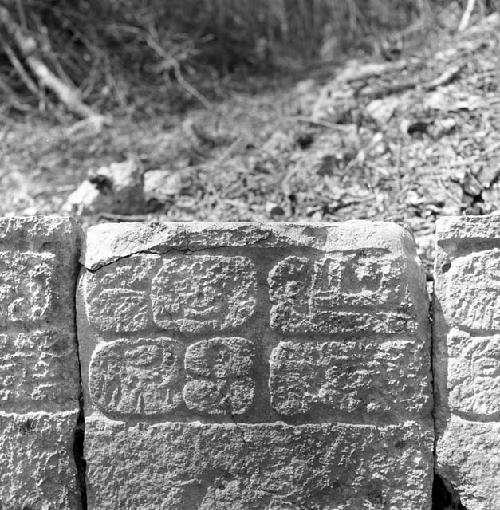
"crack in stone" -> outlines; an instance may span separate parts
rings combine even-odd
[[[73,455],[76,468],[77,485],[80,492],[80,500],[81,510],[88,510],[86,483],[86,461],[84,455],[85,424],[84,401],[81,360],[80,357],[78,332],[77,321],[77,307],[76,303],[77,289],[80,273],[84,269],[82,265],[78,263],[78,257],[75,269],[75,274],[73,294],[73,310],[74,332],[74,339],[77,359],[78,363],[79,390],[79,395],[78,399],[79,405],[79,412],[73,438]]]

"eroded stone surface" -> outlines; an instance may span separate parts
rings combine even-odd
[[[49,253],[18,252],[10,250],[0,252],[0,326],[6,327],[10,324],[34,324],[41,321],[54,319],[54,315],[57,311],[57,271],[55,254]]]
[[[78,399],[80,392],[74,309],[74,291],[76,283],[79,229],[70,219],[59,217],[0,218],[0,509],[36,509],[63,510],[80,508],[80,497],[73,452],[73,445],[79,407]]]
[[[0,508],[11,509],[33,509],[64,510],[80,508],[80,498],[73,455],[73,437],[77,416],[77,412],[51,414],[50,413],[0,414]]]
[[[120,340],[99,345],[93,354],[90,366],[90,393],[93,400],[101,409],[112,414],[129,415],[160,415],[176,409],[182,401],[182,366],[184,347],[179,341],[161,337],[153,339]]]
[[[457,329],[452,329],[447,336],[448,356],[448,385],[449,389],[448,402],[451,410],[461,413],[465,413],[478,419],[494,418],[500,421],[500,333],[487,336],[472,336],[468,333]]]
[[[334,333],[346,331],[372,331],[384,333],[394,333],[408,329],[411,318],[403,309],[407,291],[402,275],[402,260],[386,257],[383,250],[361,250],[355,253],[329,255],[315,260],[308,257],[290,256],[278,262],[269,275],[271,307],[271,326],[285,332],[306,332]],[[392,313],[399,305],[400,313]]]
[[[434,361],[436,386],[437,470],[459,494],[462,502],[468,510],[484,510],[500,507],[500,485],[498,477],[500,410],[500,317],[498,311],[500,300],[500,274],[498,268],[500,260],[500,223],[496,217],[462,217],[439,220],[437,227],[437,251],[435,267],[436,295],[433,309],[434,321]]]
[[[158,326],[164,329],[191,333],[211,331],[220,331],[241,326],[252,316],[256,302],[255,291],[256,287],[254,266],[248,258],[237,256],[230,257],[224,256],[196,255],[168,258],[164,258],[162,267],[153,279],[151,293],[154,320]]]
[[[0,411],[9,412],[45,411],[50,412],[78,409],[79,379],[74,322],[74,286],[76,281],[78,229],[70,219],[57,217],[0,218]]]
[[[150,286],[154,267],[158,262],[158,257],[150,255],[135,255],[121,260],[110,266],[103,268],[97,273],[86,273],[83,285],[89,322],[101,331],[119,333],[140,331],[146,328],[151,322]]]
[[[124,508],[168,508],[172,510],[223,510],[333,509],[338,510],[367,509],[387,509],[410,510],[430,508],[430,491],[432,480],[432,434],[411,423],[400,426],[377,427],[328,424],[313,424],[298,426],[279,424],[264,424],[252,425],[181,423],[143,424],[132,427],[100,418],[90,418],[86,426],[86,455],[88,463],[88,489],[91,508],[107,509]]]
[[[230,337],[225,339],[221,337],[194,343],[187,350],[185,364],[188,380],[184,388],[184,399],[188,408],[215,415],[224,413],[236,415],[246,412],[252,404],[254,396],[253,366],[254,362],[254,347],[253,343],[243,338]]]
[[[467,510],[490,510],[500,508],[500,441],[500,423],[486,423],[466,421],[454,416],[453,415],[446,429],[440,437],[437,446],[437,469],[440,474],[460,495],[461,502]]]
[[[0,333],[0,409],[5,411],[7,409],[19,412],[32,409],[34,404],[46,409],[76,407],[76,399],[78,395],[78,387],[77,383],[79,368],[71,333],[59,330],[39,330],[30,332]]]
[[[431,403],[425,383],[429,368],[421,363],[424,357],[418,340],[396,338],[383,340],[360,339],[359,341],[310,343],[282,342],[272,352],[270,362],[270,382],[271,404],[282,415],[292,415],[306,413],[316,408],[340,414],[391,418],[411,410],[415,415],[428,413]]]
[[[500,249],[496,249],[472,253],[454,259],[450,269],[443,278],[441,284],[442,304],[449,324],[459,327],[478,330],[500,330]]]
[[[428,308],[425,280],[409,233],[393,225],[353,222],[333,225],[255,224],[190,224],[102,225],[89,229],[82,260],[85,266],[78,290],[79,336],[86,411],[86,455],[91,508],[246,509],[428,509],[433,461]]]

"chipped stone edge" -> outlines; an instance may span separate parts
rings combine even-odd
[[[95,271],[120,259],[139,253],[154,253],[161,254],[173,250],[188,252],[220,248],[278,248],[291,247],[315,249],[324,252],[339,251],[339,246],[344,246],[348,249],[378,248],[397,254],[404,252],[410,255],[415,252],[414,240],[411,233],[395,223],[375,222],[363,220],[352,220],[347,222],[333,223],[256,223],[210,222],[183,223],[169,222],[162,223],[152,222],[143,224],[131,223],[106,223],[88,228],[82,247],[81,263],[88,270]]]

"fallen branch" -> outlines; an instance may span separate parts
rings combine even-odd
[[[366,81],[371,78],[377,78],[383,75],[404,70],[408,66],[408,62],[405,60],[400,60],[395,62],[373,63],[351,66],[346,67],[336,78],[336,81],[348,83],[356,81]]]
[[[468,0],[465,11],[464,12],[460,23],[458,29],[459,32],[464,31],[468,26],[470,22],[471,16],[475,6],[475,0]]]
[[[465,66],[465,64],[458,64],[451,67],[445,71],[438,77],[435,79],[423,84],[422,86],[427,92],[432,91],[441,86],[447,85],[456,79],[462,70]]]
[[[428,81],[422,81],[418,82],[414,80],[390,84],[379,87],[369,87],[362,90],[360,94],[361,96],[373,98],[381,98],[390,95],[403,92],[420,87],[426,92],[430,92],[440,87],[450,83],[456,79],[465,65],[466,64],[461,64],[452,66],[435,79]]]
[[[108,213],[101,212],[98,216],[99,219],[101,219],[112,222],[145,222],[151,219],[151,215],[123,215]]]
[[[0,27],[2,25],[15,43],[19,51],[25,60],[27,65],[33,74],[38,80],[42,86],[47,88],[54,92],[60,100],[70,111],[84,118],[98,117],[99,115],[81,101],[78,89],[65,83],[54,74],[37,54],[37,44],[35,39],[26,33],[23,28],[16,23],[6,7],[0,7]],[[22,80],[26,83],[26,79]]]
[[[336,124],[321,120],[316,120],[310,117],[297,115],[290,115],[289,119],[300,122],[305,122],[315,126],[322,127],[329,129],[345,132],[350,132],[352,128],[352,125],[346,124]]]

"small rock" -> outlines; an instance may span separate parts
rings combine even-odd
[[[109,211],[112,206],[112,197],[108,194],[104,193],[98,189],[97,185],[92,183],[88,180],[86,180],[80,184],[74,192],[70,194],[63,208],[63,211],[69,213],[77,215],[88,215],[97,214],[103,211]]]
[[[266,202],[266,212],[269,217],[272,218],[276,216],[283,216],[285,213],[284,209],[279,205],[273,202]]]
[[[316,85],[316,82],[312,79],[306,79],[298,82],[295,87],[296,92],[300,95],[302,94],[306,94],[311,93],[314,89]]]
[[[121,163],[113,163],[108,167],[101,167],[77,188],[69,197],[63,208],[65,212],[82,215],[89,214],[97,214],[102,212],[127,215],[143,213],[145,208],[144,185],[144,173],[135,160],[131,159]]]
[[[437,138],[451,134],[455,130],[456,126],[456,121],[452,118],[445,118],[447,119],[437,120],[435,122],[432,130],[432,134]]]
[[[393,115],[395,111],[401,103],[401,98],[397,97],[389,97],[387,98],[374,100],[369,103],[366,108],[366,113],[376,121],[378,125],[383,125],[388,122]]]

